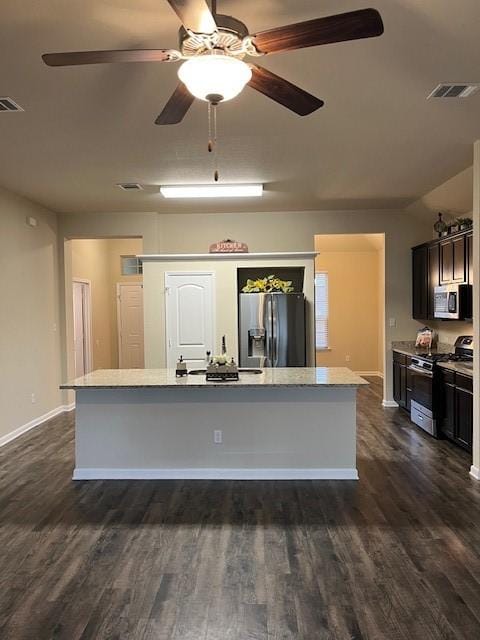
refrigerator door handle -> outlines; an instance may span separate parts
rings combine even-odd
[[[265,302],[266,314],[266,318],[264,322],[266,326],[266,334],[265,339],[266,355],[265,366],[269,367],[272,366],[272,336],[271,332],[272,322],[272,305],[271,296],[267,296]]]
[[[279,316],[277,300],[274,295],[272,297],[272,366],[278,366],[278,336],[279,320]]]

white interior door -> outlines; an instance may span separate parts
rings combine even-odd
[[[144,368],[144,323],[143,300],[143,285],[139,283],[130,284],[122,283],[117,284],[117,297],[119,348],[119,368],[124,369],[139,369]]]
[[[75,377],[80,377],[91,371],[91,344],[90,337],[91,317],[90,302],[91,298],[90,291],[90,282],[76,280],[72,282],[73,292],[73,319],[74,341],[74,359]]]
[[[165,274],[166,308],[166,328],[167,366],[172,369],[181,355],[188,364],[200,367],[204,365],[206,351],[214,352],[215,336],[215,301],[214,297],[215,275],[211,272],[182,272],[174,273],[170,272]]]

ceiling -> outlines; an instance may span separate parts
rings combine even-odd
[[[426,97],[439,81],[480,81],[480,48],[478,44],[479,0],[373,0],[369,2],[358,0],[218,0],[218,13],[232,14],[246,23],[251,32],[372,5],[381,11],[386,30],[383,37],[270,55],[260,63],[325,100],[327,106],[302,119],[247,87],[237,99],[218,107],[220,180],[226,182],[264,182],[266,191],[262,200],[166,201],[158,192],[158,184],[209,183],[214,172],[207,151],[207,108],[197,100],[181,125],[158,127],[153,122],[176,85],[177,63],[120,64],[48,69],[39,58],[45,52],[92,49],[177,47],[178,19],[165,0],[2,0],[0,10],[2,37],[0,43],[0,96],[10,96],[25,109],[24,113],[0,114],[0,184],[60,212],[150,211],[173,212],[396,208],[404,206],[472,163],[472,142],[480,137],[480,93],[468,100],[426,101]],[[114,184],[126,181],[148,185],[143,192],[124,193]]]

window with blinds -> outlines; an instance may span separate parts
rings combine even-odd
[[[129,256],[121,255],[121,273],[123,276],[134,275],[141,275],[143,271],[143,265],[141,260],[135,256]]]
[[[315,314],[316,336],[316,349],[319,350],[328,348],[328,273],[324,272],[317,272],[315,275]]]

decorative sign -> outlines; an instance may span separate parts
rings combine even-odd
[[[240,242],[235,241],[230,239],[228,239],[212,244],[209,249],[209,253],[248,253],[248,247],[246,243]]]

